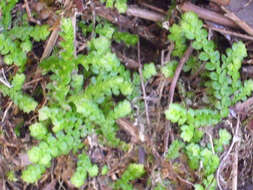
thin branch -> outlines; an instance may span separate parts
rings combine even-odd
[[[2,70],[1,70],[3,78],[0,77],[0,82],[2,83],[9,88],[12,88],[12,86],[8,81],[4,73],[3,67]]]
[[[7,107],[5,111],[2,119],[1,122],[5,122],[4,121],[6,117],[7,113],[12,105],[13,104],[12,100]]]
[[[30,21],[39,25],[40,25],[40,21],[37,20],[32,17],[34,16],[32,16],[30,8],[27,0],[24,0],[24,4],[27,14],[29,21]]]
[[[162,46],[162,44],[160,40],[157,36],[150,32],[149,28],[141,25],[138,25],[138,28],[136,23],[137,22],[135,22],[127,17],[120,14],[116,11],[114,11],[105,7],[99,3],[97,3],[94,10],[95,10],[96,14],[97,15],[123,28],[127,28],[128,29],[135,34],[136,34],[149,41],[154,45],[160,47]]]
[[[155,11],[160,13],[164,15],[167,15],[167,12],[164,10],[157,7],[151,5],[147,3],[140,1],[139,3],[143,6]]]
[[[238,28],[238,26],[232,21],[228,18],[224,16],[221,14],[211,11],[210,10],[199,7],[189,2],[185,2],[187,3],[183,3],[179,8],[183,11],[185,12],[190,11],[192,11],[196,13],[199,17],[206,20],[211,21],[218,24],[235,28]]]
[[[145,9],[139,8],[135,6],[128,6],[128,8],[126,12],[127,15],[129,16],[133,16],[138,17],[143,19],[152,21],[157,22],[161,21],[165,19],[165,15],[164,17],[162,14],[152,11]]]
[[[240,123],[240,119],[238,115],[237,120],[237,122],[236,127],[232,141],[231,145],[230,145],[229,149],[223,158],[217,170],[216,179],[217,177],[217,184],[220,190],[222,190],[222,188],[220,182],[220,176],[221,168],[222,170],[224,163],[225,165],[225,161],[229,158],[228,157],[232,151],[232,150],[236,143],[240,141],[240,138],[238,134]]]
[[[40,61],[41,61],[48,57],[51,53],[55,45],[59,35],[60,27],[58,22],[57,25],[58,26],[55,26],[47,42],[46,46],[44,50],[41,59],[40,57]]]
[[[4,80],[0,77],[0,82],[9,88],[13,87],[8,83],[8,82]]]
[[[226,6],[227,5],[230,3],[230,0],[209,0],[216,3],[217,3],[217,4]]]
[[[230,31],[227,30],[214,27],[209,27],[208,25],[208,28],[214,31],[221,32],[219,33],[226,34],[237,37],[244,39],[253,41],[253,37],[248,35],[238,33]]]
[[[174,92],[175,92],[176,84],[178,80],[180,74],[184,65],[189,58],[193,50],[191,43],[188,48],[185,52],[178,65],[176,70],[172,81],[170,86],[169,95],[169,105],[173,102]]]
[[[146,117],[148,127],[150,125],[150,121],[148,107],[145,88],[143,77],[142,70],[141,58],[140,53],[140,41],[138,41],[138,62],[139,66],[138,70],[139,72],[141,83],[141,85],[143,93],[145,107]]]
[[[228,10],[228,9],[223,6],[221,6],[224,11],[226,12],[225,16],[232,20],[241,28],[250,35],[253,35],[253,28],[250,27],[247,23],[242,20],[232,12]]]

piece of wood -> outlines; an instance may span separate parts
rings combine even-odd
[[[212,2],[216,3],[220,5],[223,5],[224,6],[229,4],[230,2],[230,0],[209,0]]]
[[[173,102],[174,92],[175,92],[176,84],[177,82],[183,67],[185,63],[186,63],[190,56],[193,51],[193,48],[191,44],[190,44],[186,51],[185,52],[182,58],[181,58],[179,63],[177,67],[172,81],[170,86],[169,95],[169,105]]]
[[[227,13],[224,15],[234,21],[237,25],[250,35],[253,35],[253,28],[251,27],[245,22],[237,16],[237,15],[230,11],[226,8],[222,6],[222,9]]]
[[[185,2],[187,3],[184,3],[180,6],[179,7],[182,11],[186,12],[188,11],[192,11],[196,13],[199,17],[205,20],[206,20],[225,26],[230,26],[228,27],[238,28],[238,26],[232,21],[226,17],[221,14],[211,11],[210,10],[199,7],[189,2]]]
[[[154,21],[155,22],[159,22],[164,20],[165,18],[165,16],[159,13],[145,9],[140,8],[135,6],[129,6],[126,12],[127,15],[129,16],[133,16],[145,19],[146,20]]]

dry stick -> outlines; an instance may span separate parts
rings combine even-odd
[[[7,113],[12,105],[13,104],[12,100],[7,107],[5,111],[2,119],[1,122],[5,122],[4,121],[6,117]]]
[[[168,151],[169,134],[169,129],[171,124],[169,120],[166,120],[165,124],[164,141],[164,152],[163,156],[165,157],[165,156]],[[164,64],[170,61],[172,51],[174,50],[174,43],[171,43],[168,48],[168,52],[165,58],[164,57],[164,52],[162,52],[161,61],[161,65],[164,66]],[[160,101],[162,96],[163,90],[165,86],[166,80],[169,80],[167,79],[163,79],[160,90],[159,95],[159,102],[158,107],[160,107]],[[159,126],[160,122],[160,113],[159,111],[158,123],[157,121],[158,125],[156,126]]]
[[[253,28],[250,27],[247,23],[243,21],[232,12],[227,9],[223,6],[222,5],[222,9],[226,12],[225,16],[226,16],[230,19],[234,21],[237,25],[250,35],[253,35]]]
[[[249,40],[253,41],[253,37],[248,35],[238,33],[230,31],[227,30],[214,27],[205,26],[205,27],[210,29],[214,31],[221,32],[219,33],[227,34],[232,36],[239,37],[243,39]]]
[[[134,143],[138,143],[141,142],[140,137],[138,131],[139,130],[127,120],[123,118],[119,118],[121,119],[117,119],[116,122],[119,126],[131,135],[132,139],[132,140]],[[145,140],[147,140],[146,138]]]
[[[4,80],[0,77],[0,82],[2,83],[9,88],[13,87],[10,85],[12,84],[7,83],[9,82]]]
[[[156,7],[144,2],[138,2],[145,7],[149,8],[150,9],[160,13],[164,15],[167,15],[167,11],[164,11],[164,10],[157,7]]]
[[[221,169],[225,163],[225,162],[228,158],[228,157],[236,143],[240,141],[240,138],[238,134],[240,122],[240,119],[238,115],[237,119],[236,130],[235,130],[231,145],[230,145],[229,149],[225,155],[220,163],[220,164],[217,170],[216,176],[217,184],[220,190],[222,190],[222,188],[220,184],[220,173]],[[237,173],[236,176],[237,177]],[[237,180],[237,178],[235,179]],[[233,179],[234,181],[234,178]]]
[[[196,13],[200,18],[217,23],[222,25],[231,27],[236,28],[238,28],[238,26],[232,21],[226,17],[221,14],[211,11],[207,9],[201,8],[191,3],[187,2],[178,7],[182,10],[186,12],[188,11],[192,11]]]
[[[145,9],[139,8],[135,6],[129,6],[126,12],[126,13],[128,16],[132,16],[142,18],[146,20],[150,20],[156,22],[161,21],[165,19],[164,15],[161,14],[156,12]]]
[[[232,169],[232,190],[237,190],[238,178],[238,151],[239,153],[238,149],[240,145],[240,141],[239,141],[235,144],[234,157]]]
[[[28,86],[39,81],[43,80],[43,77],[38,77],[40,78],[37,78],[28,82],[23,85],[22,89],[24,90],[28,88],[30,87]]]
[[[138,69],[139,67],[139,66],[138,62],[133,59],[129,58],[130,57],[125,56],[118,51],[114,50],[113,49],[114,54],[115,52],[117,56],[120,60],[120,61],[124,63],[127,68],[132,69]]]
[[[28,18],[31,22],[33,22],[37,24],[40,24],[40,21],[34,19],[31,13],[31,11],[28,3],[27,0],[24,0],[26,12],[27,12]]]
[[[145,107],[146,117],[148,127],[150,125],[150,121],[148,109],[146,94],[144,80],[143,81],[142,67],[141,63],[140,50],[140,41],[138,41],[138,61],[139,67],[138,69],[140,77],[143,94]]]
[[[182,58],[181,58],[179,63],[175,72],[175,74],[171,83],[169,93],[169,105],[173,102],[174,92],[175,92],[176,84],[182,69],[184,65],[189,58],[189,57],[191,54],[193,50],[193,48],[191,44],[190,44],[186,51],[185,52]]]
[[[230,0],[209,0],[216,3],[220,5],[228,5],[230,2]]]
[[[46,46],[44,50],[41,59],[40,57],[40,61],[41,61],[46,58],[50,55],[55,45],[59,35],[60,26],[56,26],[50,36],[47,42]]]
[[[9,88],[12,88],[12,86],[8,81],[5,75],[3,67],[2,70],[1,70],[3,78],[0,76],[0,82],[2,83]]]
[[[96,5],[95,8],[96,15],[97,15],[107,20],[108,20],[114,24],[118,25],[121,27],[123,27],[129,29],[138,35],[145,39],[149,41],[153,44],[157,46],[161,46],[161,43],[159,38],[152,33],[151,33],[147,27],[139,25],[137,27],[135,22],[134,22],[127,17],[119,14],[118,12],[112,10],[100,5]]]

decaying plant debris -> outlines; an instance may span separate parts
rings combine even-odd
[[[169,190],[180,189],[212,190],[217,189],[252,189],[253,138],[252,97],[253,86],[252,73],[252,63],[253,19],[248,16],[253,5],[253,1],[215,0],[205,1],[173,0],[169,1],[157,0],[65,0],[61,1],[41,0],[8,0],[0,2],[0,189],[7,190],[18,189],[40,189],[44,190],[63,189],[99,189],[103,190],[118,189],[128,190],[135,189]]]

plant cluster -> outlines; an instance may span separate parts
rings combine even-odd
[[[195,189],[216,189],[216,183],[214,174],[219,165],[219,159],[218,154],[222,152],[224,146],[229,144],[232,135],[226,130],[222,128],[219,132],[219,139],[215,139],[213,148],[216,152],[211,151],[211,146],[205,146],[198,144],[203,136],[201,127],[217,125],[223,118],[228,116],[229,112],[229,107],[241,100],[245,100],[247,96],[249,96],[253,90],[253,80],[247,80],[242,84],[239,71],[243,58],[247,56],[246,48],[242,42],[238,42],[233,44],[231,49],[226,49],[226,54],[222,54],[216,49],[213,41],[207,39],[208,34],[206,30],[202,28],[203,24],[198,18],[195,13],[189,12],[183,15],[179,24],[175,24],[171,27],[170,32],[169,39],[175,44],[175,48],[172,54],[175,58],[181,58],[187,46],[187,42],[191,41],[192,47],[196,50],[198,59],[191,57],[184,69],[187,72],[195,68],[193,59],[198,66],[201,61],[205,66],[206,71],[201,75],[203,83],[198,86],[206,88],[206,95],[208,98],[205,102],[208,106],[198,109],[187,108],[186,106],[175,103],[171,104],[165,112],[166,118],[173,123],[177,123],[180,127],[181,137],[185,143],[178,140],[174,141],[169,148],[167,156],[168,159],[174,159],[179,156],[179,150],[184,151],[188,158],[188,162],[191,169],[196,170],[201,169],[203,178],[200,184],[196,184]],[[165,77],[172,77],[175,70],[176,61],[171,61],[161,69]]]
[[[26,17],[22,17],[22,25],[20,26],[17,24],[11,27],[11,11],[15,6],[18,0],[8,0],[7,2],[3,1],[0,2],[0,5],[2,17],[0,19],[0,26],[1,30],[0,39],[0,53],[4,58],[4,63],[8,65],[14,64],[19,67],[18,73],[14,76],[11,76],[12,80],[11,84],[11,88],[0,84],[0,90],[4,96],[9,96],[16,105],[23,111],[27,113],[36,109],[37,103],[35,100],[22,92],[22,88],[25,81],[25,75],[22,73],[25,69],[25,65],[27,61],[27,53],[32,50],[32,41],[38,42],[46,39],[49,34],[48,27],[47,25],[43,25],[29,26]]]
[[[28,25],[28,23],[26,23],[21,26],[14,26],[13,28],[9,29],[5,29],[1,32],[0,37],[0,54],[4,56],[4,61],[7,65],[11,65],[14,64],[20,68],[22,71],[27,61],[27,57],[26,54],[32,50],[32,41],[33,39],[36,43],[47,38],[49,34],[49,27],[46,25],[38,26],[40,25],[32,26]]]
[[[106,7],[113,8],[111,7],[115,7],[119,12],[120,13],[125,13],[127,9],[127,0],[100,0],[100,2],[105,3],[106,3]]]
[[[2,1],[0,2],[1,16],[2,18],[0,20],[0,27],[4,27],[6,29],[10,26],[11,22],[11,12],[12,10],[15,6],[18,1],[19,0],[5,0],[7,1]]]
[[[22,88],[25,80],[25,76],[22,72],[22,74],[16,74],[13,78],[11,85],[11,88],[8,87],[2,84],[0,84],[0,90],[3,95],[6,96],[10,97],[14,104],[18,106],[19,108],[20,109],[26,113],[28,113],[32,111],[34,111],[38,104],[33,98],[27,95],[22,92]]]
[[[140,178],[145,172],[144,166],[141,164],[129,164],[129,165],[122,175],[121,178],[116,181],[114,185],[114,189],[119,190],[117,189],[126,190],[132,190],[133,188],[131,184],[129,183],[133,180]]]
[[[76,172],[74,174],[71,179],[71,183],[75,185],[77,187],[81,187],[84,183],[85,179],[86,181],[87,173],[88,173],[90,177],[94,177],[98,175],[99,170],[97,165],[92,165],[92,164],[88,156],[84,153],[83,153],[78,156],[78,160]]]
[[[63,39],[60,43],[60,51],[53,52],[53,55],[41,62],[40,66],[44,75],[50,73],[51,82],[48,83],[47,88],[48,105],[38,110],[39,114],[39,121],[30,126],[30,131],[32,136],[40,141],[38,145],[31,148],[28,152],[29,159],[33,164],[23,171],[22,178],[26,181],[31,183],[36,182],[50,165],[52,159],[61,155],[65,155],[72,151],[75,155],[83,146],[82,141],[88,134],[96,132],[102,141],[111,146],[120,146],[123,148],[128,148],[116,136],[117,128],[115,120],[121,117],[124,117],[131,112],[131,103],[126,99],[120,101],[116,104],[113,100],[113,96],[118,96],[121,94],[125,96],[129,96],[133,89],[130,74],[119,61],[115,54],[110,51],[111,39],[107,36],[100,34],[89,42],[88,47],[89,51],[87,55],[75,55],[74,44],[74,33],[71,19],[63,18],[61,24],[61,30],[60,35]],[[80,154],[76,172],[70,180],[75,186],[79,187],[83,185],[88,172],[90,177],[96,176],[98,172],[97,166],[91,164],[87,155],[84,153]],[[84,90],[84,81],[90,81]],[[78,71],[81,66],[83,71]],[[53,131],[49,132],[50,127]]]

